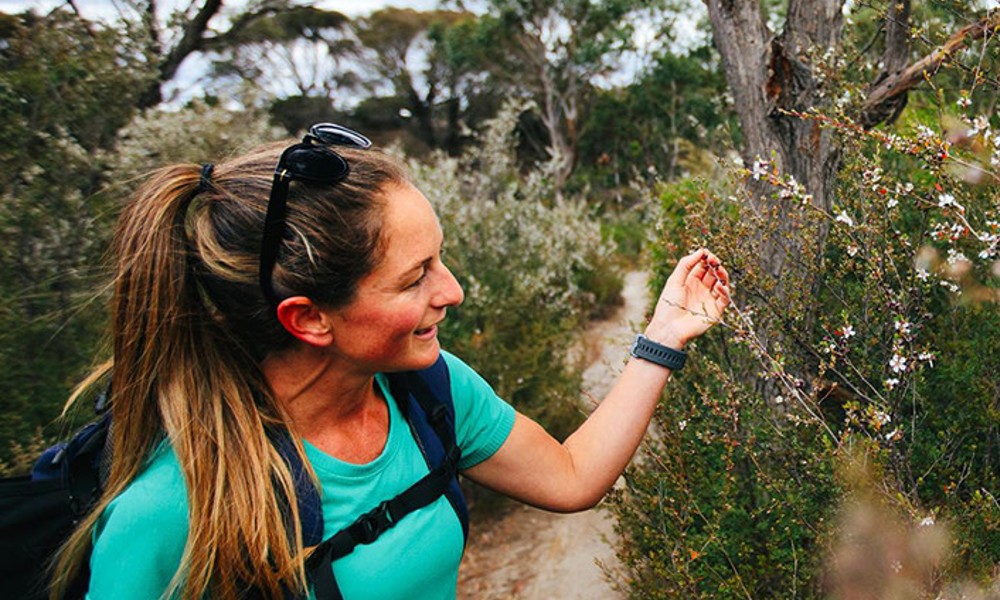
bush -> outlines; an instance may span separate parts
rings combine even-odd
[[[582,200],[555,201],[547,180],[540,173],[518,174],[510,140],[518,110],[508,106],[488,128],[479,146],[457,160],[439,155],[432,164],[412,166],[419,187],[436,206],[445,234],[445,259],[467,292],[464,304],[452,310],[441,329],[442,344],[462,357],[494,385],[500,395],[559,437],[566,437],[582,419],[579,404],[581,366],[570,361],[569,350],[588,317],[604,303],[617,302],[622,279],[613,259],[613,245],[603,240],[599,226]]]
[[[675,185],[662,192],[657,287],[665,279],[667,267],[692,246],[707,245],[721,255],[734,276],[737,298],[724,326],[698,342],[695,361],[678,378],[656,416],[656,435],[611,505],[619,520],[621,571],[616,575],[635,597],[753,598],[774,596],[823,597],[830,592],[828,550],[844,538],[836,523],[853,484],[846,465],[860,455],[873,466],[880,502],[908,528],[927,519],[951,523],[955,542],[941,560],[917,586],[930,596],[968,580],[987,585],[1000,561],[1000,504],[994,498],[1000,461],[996,375],[1000,370],[1000,308],[998,304],[1000,197],[997,186],[975,183],[996,180],[1000,143],[992,115],[975,114],[976,102],[963,93],[957,105],[946,103],[942,92],[935,112],[920,112],[891,132],[862,130],[843,115],[800,115],[836,132],[844,151],[833,212],[795,209],[807,205],[802,188],[765,160],[734,170],[733,179],[709,190]],[[805,236],[829,231],[819,257],[801,259],[817,266],[814,286],[792,282],[782,303],[774,301],[778,275],[756,271],[759,235],[779,219],[796,219]],[[774,187],[771,214],[753,214],[740,199],[742,178],[766,178]]]

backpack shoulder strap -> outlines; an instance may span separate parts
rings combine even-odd
[[[457,445],[456,425],[454,403],[451,391],[451,378],[444,358],[441,354],[433,365],[427,369],[396,374],[390,376],[390,384],[394,398],[398,401],[430,469],[443,461],[445,456]],[[444,492],[460,520],[464,539],[468,538],[469,519],[466,502],[457,478],[457,471]]]

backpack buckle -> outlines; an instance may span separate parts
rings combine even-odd
[[[376,540],[381,534],[396,524],[389,511],[388,501],[383,501],[377,506],[357,519],[353,536],[358,543],[365,544],[370,544]]]

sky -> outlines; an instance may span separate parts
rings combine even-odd
[[[336,10],[352,17],[368,14],[389,4],[396,6],[426,10],[435,8],[438,4],[437,0],[394,0],[390,2],[383,0],[320,0],[312,4],[320,8]],[[32,7],[39,12],[46,12],[57,6],[65,4],[65,0],[0,0],[0,12],[15,13]],[[76,0],[76,4],[82,14],[88,18],[113,18],[117,14],[114,0]],[[181,0],[161,0],[160,4],[165,8],[189,3]],[[223,4],[227,7],[245,5],[247,0],[231,0]]]

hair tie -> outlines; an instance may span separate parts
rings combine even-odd
[[[210,189],[211,185],[211,179],[214,169],[214,165],[211,163],[204,163],[202,166],[198,189],[198,192],[202,192]]]

